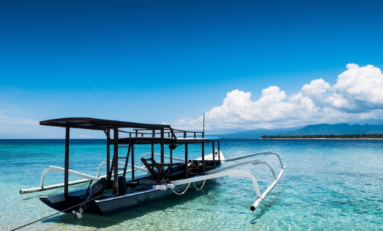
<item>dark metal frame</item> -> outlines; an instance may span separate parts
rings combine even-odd
[[[214,142],[217,142],[218,150],[220,154],[220,147],[219,139],[212,139],[205,138],[204,132],[189,131],[174,129],[169,125],[149,124],[137,123],[89,118],[65,118],[41,121],[40,125],[66,127],[65,144],[65,161],[64,184],[64,193],[65,201],[68,201],[69,163],[69,154],[70,128],[77,128],[95,130],[101,130],[105,133],[107,141],[107,148],[106,152],[107,160],[107,179],[110,183],[113,174],[113,191],[114,195],[118,195],[119,191],[118,180],[118,149],[120,144],[128,144],[128,149],[126,157],[120,157],[125,159],[125,163],[123,176],[125,177],[130,155],[132,169],[131,174],[132,181],[135,177],[134,170],[134,145],[139,144],[151,144],[152,160],[154,160],[154,144],[160,144],[161,150],[161,163],[157,163],[151,167],[146,166],[151,169],[157,168],[163,170],[162,167],[168,167],[165,174],[168,175],[173,165],[180,165],[174,164],[172,159],[173,155],[172,149],[170,147],[170,164],[164,162],[164,144],[175,145],[185,144],[185,178],[188,178],[188,144],[201,144],[202,154],[202,171],[204,174],[206,165],[204,156],[205,152],[205,143],[212,143],[212,150],[214,167],[216,167],[215,158]],[[110,163],[110,147],[113,143],[113,156],[112,163]],[[119,138],[119,132],[129,134],[129,138]],[[134,131],[128,131],[120,130],[126,128]],[[113,129],[113,140],[110,136]],[[188,138],[188,134],[192,134],[191,138]],[[218,155],[218,160],[220,160],[220,155]]]

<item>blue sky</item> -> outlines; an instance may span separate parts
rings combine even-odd
[[[338,76],[348,70],[347,64],[355,63],[361,68],[371,64],[374,68],[383,68],[383,26],[383,2],[379,1],[112,1],[16,1],[0,1],[0,138],[62,137],[61,131],[39,128],[37,121],[54,118],[80,116],[153,123],[167,122],[182,127],[195,128],[201,114],[206,113],[211,116],[212,130],[232,130],[265,127],[290,127],[319,122],[338,122],[316,113],[318,120],[305,120],[300,123],[289,120],[286,124],[277,123],[285,117],[278,116],[273,120],[232,119],[222,118],[224,111],[214,114],[211,109],[224,107],[224,101],[235,89],[240,92],[229,97],[241,97],[241,93],[251,92],[250,100],[255,103],[262,95],[262,91],[276,85],[287,96],[281,101],[290,101],[289,97],[299,93],[304,85],[321,78],[331,86],[325,94],[339,94],[341,87],[336,87]],[[381,109],[381,99],[366,101],[370,106],[366,109],[351,105],[362,98],[353,96],[354,101],[347,106],[332,106],[360,114]],[[355,120],[375,119],[381,111],[374,111],[374,115],[353,116],[345,114],[339,122],[359,122]],[[315,97],[306,94],[323,112],[324,108]],[[380,75],[375,78],[380,81]]]

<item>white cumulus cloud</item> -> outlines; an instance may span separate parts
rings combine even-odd
[[[263,128],[292,127],[318,123],[331,123],[346,122],[370,119],[381,119],[383,115],[383,75],[380,69],[371,65],[360,67],[355,64],[347,64],[347,70],[338,76],[336,84],[332,86],[323,79],[316,79],[303,86],[300,91],[291,95],[286,95],[285,91],[281,90],[278,86],[271,86],[263,90],[260,98],[254,101],[251,100],[251,93],[242,91],[237,89],[227,93],[223,101],[222,105],[215,107],[205,113],[207,125],[207,129],[215,131],[231,129],[250,129]],[[175,127],[193,129],[199,129],[201,126],[202,117],[197,118],[186,118],[179,120],[175,123]]]
[[[347,67],[349,69],[338,76],[337,83],[333,87],[334,91],[349,103],[346,108],[352,110],[364,110],[373,109],[379,107],[380,109],[383,105],[383,77],[382,73],[380,69],[371,65],[368,65],[364,67],[360,67],[355,64],[348,64]]]

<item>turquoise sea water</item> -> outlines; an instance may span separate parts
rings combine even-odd
[[[287,168],[281,180],[274,189],[255,212],[251,212],[249,207],[256,200],[256,195],[249,180],[240,178],[221,178],[211,182],[201,191],[192,190],[186,194],[109,217],[96,216],[85,214],[82,220],[77,220],[70,214],[61,214],[29,226],[22,230],[179,230],[383,230],[383,141],[377,140],[223,140],[221,144],[221,149],[227,158],[263,151],[270,150],[280,153]],[[0,199],[0,230],[9,230],[56,212],[39,201],[38,196],[62,191],[58,189],[32,194],[19,195],[19,190],[38,186],[42,170],[51,165],[64,166],[64,140],[0,140]],[[72,140],[70,169],[95,175],[100,161],[104,160],[105,142],[101,140]],[[254,174],[259,182],[262,192],[267,186],[273,180],[267,167],[250,165],[240,168]],[[59,173],[49,173],[46,178],[46,184],[62,183],[63,175]],[[137,146],[135,151],[137,164],[140,154],[148,150]],[[192,158],[198,157],[199,147],[190,147]],[[277,169],[278,163],[271,156],[267,158]],[[177,154],[181,157],[183,150],[180,146]]]

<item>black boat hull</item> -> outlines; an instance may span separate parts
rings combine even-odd
[[[153,203],[176,195],[171,189],[163,190],[155,189],[151,190],[129,194],[124,195],[100,200],[96,200],[95,202],[98,207],[101,214],[107,216],[122,212]],[[182,185],[175,188],[176,192],[180,192],[186,189],[187,185]]]
[[[87,203],[85,213],[96,214],[108,216],[133,209],[139,207],[160,201],[164,199],[172,197],[176,195],[176,194],[173,190],[169,188],[165,190],[154,189],[148,190],[122,195],[121,196],[107,197],[100,199]],[[73,199],[77,196],[71,196],[71,202],[67,203],[64,201],[60,201],[52,203],[47,196],[43,196],[39,198],[43,203],[56,210],[68,213],[72,213],[73,210],[78,210],[83,201],[81,198]],[[173,189],[177,192],[182,192],[188,187],[188,183],[184,185],[179,185]],[[195,186],[200,188],[203,182],[196,182]],[[194,187],[191,186],[188,190],[193,190]]]

